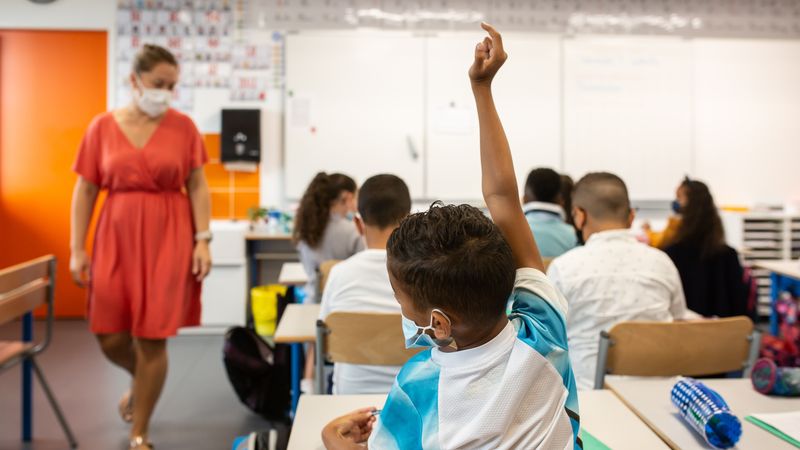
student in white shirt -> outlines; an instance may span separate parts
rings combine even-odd
[[[665,253],[639,242],[629,230],[634,214],[631,208],[625,183],[618,176],[608,173],[589,173],[574,186],[572,214],[576,228],[581,232],[586,245],[574,249],[554,260],[548,269],[548,276],[568,301],[567,331],[571,361],[579,389],[593,389],[600,332],[608,330],[619,322],[636,320],[667,321],[686,318],[688,314],[680,277],[673,263]]]
[[[577,395],[566,346],[566,301],[542,274],[543,262],[520,205],[509,145],[493,101],[490,82],[506,58],[500,35],[490,25],[482,24],[491,37],[477,45],[469,73],[478,111],[483,194],[494,223],[478,209],[468,205],[434,205],[426,212],[414,214],[403,220],[387,242],[389,275],[403,314],[403,329],[407,347],[432,347],[413,356],[403,367],[377,419],[368,408],[334,420],[321,433],[327,449],[363,449],[362,443],[368,438],[368,447],[373,450],[402,449],[580,449]],[[512,313],[506,316],[506,304],[510,297],[513,301]]]
[[[324,319],[333,312],[353,312],[400,313],[400,307],[395,297],[388,277],[386,244],[391,233],[410,212],[411,200],[407,185],[398,176],[384,174],[374,176],[366,180],[359,191],[358,200],[358,213],[355,222],[366,243],[366,250],[356,254],[334,266],[329,275],[322,297],[320,319]],[[334,394],[385,394],[389,392],[400,367],[335,363],[332,389]]]

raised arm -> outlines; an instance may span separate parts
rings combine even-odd
[[[511,247],[517,267],[532,267],[544,271],[543,263],[529,226],[524,216],[518,197],[518,188],[508,141],[494,103],[491,88],[492,80],[507,58],[500,34],[490,25],[483,23],[482,27],[490,35],[476,45],[474,60],[469,73],[478,113],[480,132],[480,151],[482,174],[482,189],[484,198],[493,220],[498,226]]]

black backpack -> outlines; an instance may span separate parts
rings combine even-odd
[[[285,344],[271,345],[258,335],[251,324],[247,327],[234,327],[228,330],[225,336],[223,354],[224,363],[229,380],[240,401],[253,411],[269,421],[288,422],[289,418],[291,379],[291,357],[290,346]],[[278,318],[281,317],[287,303],[294,301],[291,288],[286,297],[279,297],[278,308]]]

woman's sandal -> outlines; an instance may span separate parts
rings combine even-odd
[[[120,400],[118,405],[118,409],[120,416],[124,422],[129,423],[133,422],[133,399],[132,392],[129,390],[124,394]]]
[[[138,436],[130,440],[129,450],[153,450],[154,448],[153,443],[146,441],[142,436]]]

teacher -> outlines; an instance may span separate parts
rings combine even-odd
[[[166,339],[175,335],[180,327],[199,325],[201,282],[210,270],[209,193],[202,166],[208,160],[201,135],[189,117],[169,107],[179,76],[178,62],[168,50],[154,45],[146,45],[136,54],[129,79],[133,100],[128,106],[101,114],[92,121],[81,143],[73,169],[79,176],[74,188],[71,213],[70,268],[74,282],[88,288],[88,315],[91,332],[95,334],[105,357],[132,375],[132,388],[120,400],[119,411],[124,421],[131,422],[130,448],[137,450],[153,449],[148,437],[149,421],[162,389],[167,373]],[[96,227],[91,265],[85,249],[86,237],[98,193],[102,189],[109,191]]]

